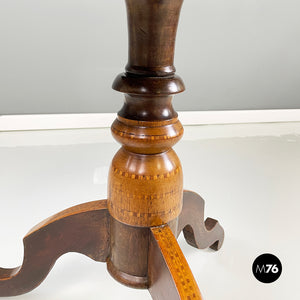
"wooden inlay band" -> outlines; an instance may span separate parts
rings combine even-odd
[[[201,294],[195,279],[185,258],[169,226],[168,225],[160,227],[156,227],[150,228],[156,243],[159,248],[165,262],[169,270],[178,293],[181,300],[202,300]],[[151,286],[155,282],[150,282],[150,293],[151,291]],[[150,275],[151,280],[153,280],[152,276]]]
[[[123,176],[127,178],[142,180],[155,180],[160,179],[169,178],[177,174],[181,171],[181,167],[179,166],[174,170],[170,172],[164,174],[160,174],[152,175],[151,174],[147,175],[138,175],[133,173],[129,173],[121,170],[115,167],[112,167],[114,173],[117,175]]]
[[[180,214],[182,207],[183,177],[181,164],[176,154],[172,149],[163,153],[152,155],[136,154],[121,148],[114,158],[110,170],[108,196],[108,208],[112,216],[117,220],[128,225],[139,226],[156,226],[164,224],[175,218]]]

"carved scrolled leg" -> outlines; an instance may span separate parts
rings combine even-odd
[[[187,262],[178,244],[176,239],[168,225],[160,227],[155,227],[151,228],[151,233],[149,255],[148,266],[149,264],[149,271],[148,275],[149,279],[149,292],[154,300],[201,300],[202,298],[199,289]]]
[[[207,218],[204,222],[204,206],[205,202],[199,195],[193,192],[189,191],[184,191],[183,196],[183,208],[179,218],[177,234],[178,236],[183,229],[184,236],[188,244],[200,249],[204,249],[208,247],[214,250],[219,250],[223,244],[224,238],[224,231],[217,220],[211,218]]]
[[[24,258],[22,266],[12,269],[6,269],[0,268],[0,296],[14,296],[26,293],[32,290],[40,284],[45,278],[53,266],[56,260],[62,255],[68,252],[76,252],[81,253],[97,261],[105,262],[109,254],[109,214],[107,208],[107,200],[95,201],[73,207],[66,210],[47,219],[33,228],[24,238]]]

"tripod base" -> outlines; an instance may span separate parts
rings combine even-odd
[[[142,234],[147,241],[145,245],[140,245],[146,249],[136,259],[146,260],[145,276],[136,276],[135,272],[127,273],[117,268],[118,262],[117,252],[112,251],[115,232],[112,225],[114,221],[108,212],[106,200],[96,201],[83,204],[70,208],[47,219],[33,228],[24,238],[24,258],[22,266],[12,269],[6,269],[0,268],[0,296],[17,296],[31,291],[44,280],[58,258],[68,252],[76,252],[84,254],[96,261],[107,262],[107,266],[110,273],[115,279],[126,285],[137,288],[148,288],[153,299],[165,300],[170,299],[201,299],[200,291],[176,239],[182,230],[186,240],[190,245],[201,249],[209,247],[215,250],[220,249],[224,238],[224,231],[216,220],[208,218],[204,221],[204,201],[198,194],[185,190],[183,198],[183,209],[178,219],[159,227],[139,228],[131,226],[127,229],[138,232],[142,230]],[[135,260],[135,255],[131,252],[131,258]]]

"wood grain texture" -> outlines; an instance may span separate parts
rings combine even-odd
[[[185,86],[182,79],[178,75],[174,75],[166,77],[139,77],[129,73],[120,73],[116,78],[113,83],[112,88],[120,92],[125,93],[129,95],[134,95],[166,97],[170,95],[176,94],[185,91]],[[164,115],[160,115],[159,118],[164,119]],[[161,97],[161,101],[164,101]]]
[[[109,177],[108,206],[111,215],[116,219],[123,223],[134,226],[148,227],[164,224],[177,217],[181,211],[182,205],[182,199],[183,179],[181,166],[178,158],[174,151],[170,150],[161,154],[151,155],[139,154],[133,153],[121,148],[114,158],[111,165]]]
[[[216,219],[208,218],[204,221],[204,206],[205,202],[199,195],[194,192],[190,191],[184,191],[183,196],[183,208],[179,218],[177,233],[177,237],[183,229],[184,236],[187,242],[194,247],[201,249],[209,247],[214,250],[219,250],[223,244],[224,238],[224,230]]]
[[[175,73],[175,68],[173,64],[174,57],[175,39],[181,7],[183,0],[126,0],[129,34],[129,56],[128,63],[125,70],[130,73],[153,77],[158,76],[167,76]]]
[[[134,120],[128,119],[118,116],[112,125],[111,129],[113,137],[127,150],[134,153],[147,154],[156,154],[164,152],[168,150],[180,140],[183,134],[184,130],[182,125],[178,119],[177,116],[169,120],[153,121]],[[156,108],[154,104],[152,108]]]
[[[147,274],[148,270],[148,259],[149,237],[150,228],[146,227],[135,227],[124,224],[111,217],[110,225],[111,223],[111,250],[107,266],[109,272],[115,279],[125,285],[136,288],[147,288],[148,284],[148,278]]]
[[[151,228],[151,234],[149,256],[149,290],[151,295],[154,300],[202,300],[201,294],[193,275],[183,254],[176,240],[176,239],[168,225],[159,227]]]
[[[45,278],[53,266],[56,260],[62,255],[68,252],[76,252],[81,253],[97,261],[105,262],[110,252],[109,217],[106,200],[101,200],[79,205],[66,210],[46,220],[33,228],[24,238],[24,258],[22,266],[12,269],[6,269],[0,268],[0,296],[14,296],[26,293],[38,286]]]

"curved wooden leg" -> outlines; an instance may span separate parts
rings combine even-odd
[[[107,200],[95,201],[73,207],[53,216],[36,226],[28,233],[24,239],[24,258],[22,266],[14,269],[6,269],[0,268],[0,296],[14,296],[26,293],[38,286],[45,278],[53,266],[56,260],[62,255],[68,252],[79,252],[97,261],[105,262],[109,254],[109,214],[107,208]]]
[[[187,242],[194,247],[201,249],[209,247],[214,250],[219,250],[223,244],[224,238],[224,231],[216,219],[208,218],[204,221],[204,200],[197,194],[193,192],[189,191],[184,191],[183,198],[183,208],[181,213],[179,217],[177,237],[183,229],[184,236]]]
[[[154,300],[201,300],[202,298],[199,289],[187,262],[178,244],[176,239],[168,225],[161,227],[155,227],[151,228],[151,233],[149,255],[148,263],[149,267],[148,275],[149,279],[149,290],[151,295]]]

